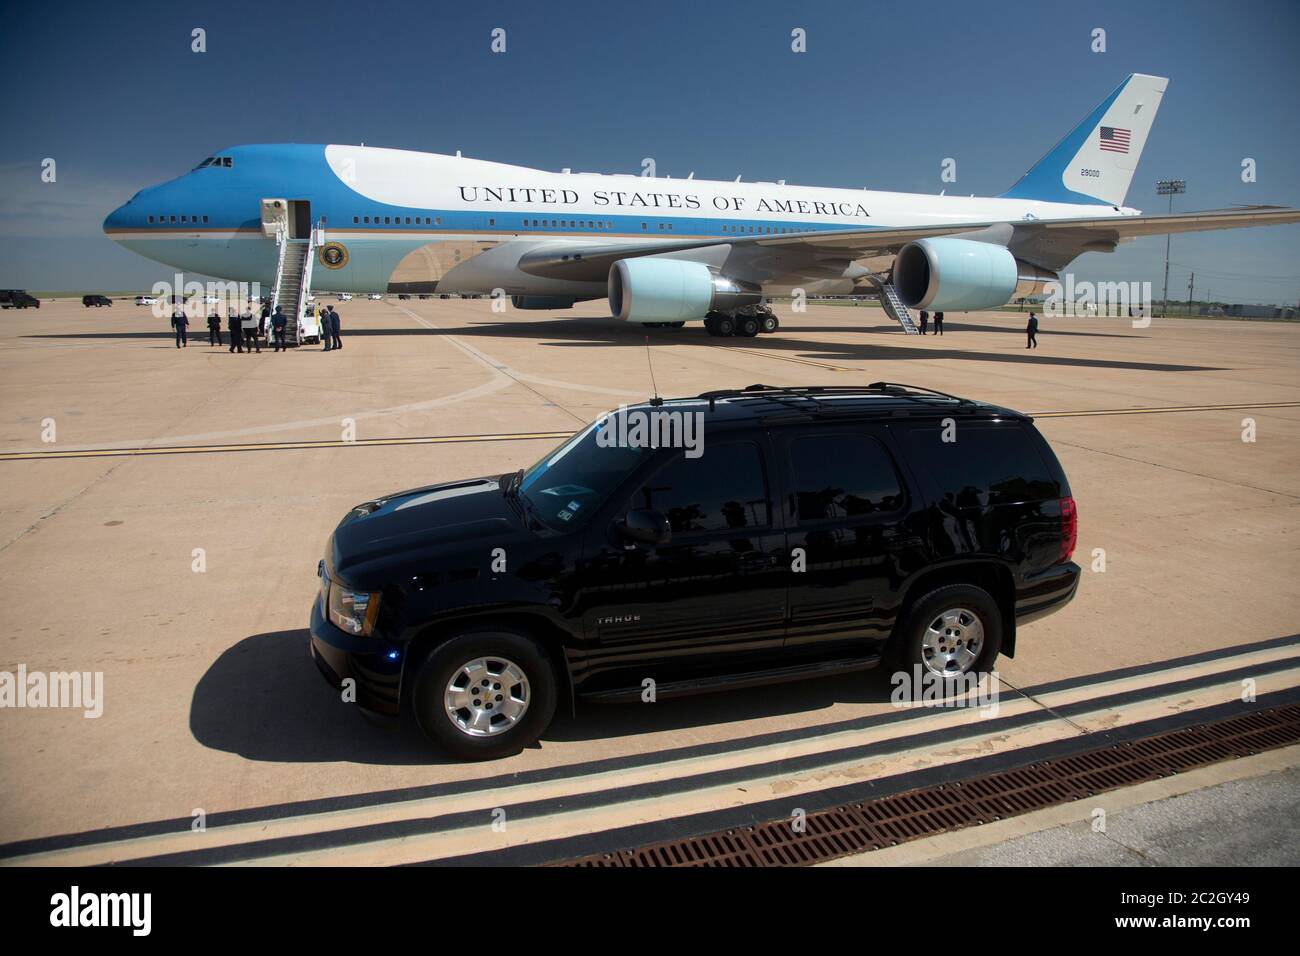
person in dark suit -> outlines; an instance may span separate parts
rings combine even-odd
[[[187,327],[189,323],[187,318],[181,306],[175,305],[173,311],[171,318],[171,324],[175,331],[176,346],[178,349],[182,347],[187,347]]]
[[[221,333],[221,317],[218,310],[215,309],[207,318],[207,325],[209,333],[209,345],[222,346]]]
[[[342,346],[340,334],[341,328],[340,316],[332,304],[327,307],[327,312],[329,320],[329,330],[332,342],[332,349],[342,349]]]
[[[242,353],[243,349],[241,329],[241,321],[238,312],[236,308],[231,307],[228,312],[227,321],[227,328],[230,334],[230,342],[229,351],[233,353],[237,351]]]
[[[1026,348],[1037,348],[1036,334],[1038,329],[1038,319],[1034,312],[1030,311],[1027,326],[1027,344]]]
[[[926,335],[929,317],[928,311],[922,310],[919,315],[919,326],[920,334]]]
[[[270,319],[274,338],[274,347],[273,351],[287,351],[286,336],[287,318],[278,304]]]
[[[934,314],[934,335],[942,336],[944,334],[943,329],[944,313],[940,311],[936,311]]]

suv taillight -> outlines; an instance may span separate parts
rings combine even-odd
[[[1070,559],[1076,546],[1078,526],[1076,505],[1072,497],[1064,497],[1059,500],[1062,526],[1062,535],[1060,556],[1057,563],[1064,563]]]

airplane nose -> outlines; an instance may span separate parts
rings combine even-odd
[[[113,230],[124,228],[126,220],[126,215],[125,211],[128,204],[121,206],[114,210],[107,216],[103,222],[103,231],[111,236]]]

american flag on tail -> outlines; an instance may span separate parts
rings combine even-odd
[[[1127,154],[1130,146],[1131,130],[1113,127],[1100,126],[1100,148],[1104,150]]]

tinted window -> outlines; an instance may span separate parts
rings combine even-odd
[[[886,450],[875,440],[864,435],[838,434],[797,438],[789,445],[797,511],[801,521],[840,519],[896,510],[902,505],[903,497],[898,475]]]
[[[760,450],[753,442],[733,442],[719,445],[706,445],[701,456],[689,459],[682,452],[668,465],[662,468],[635,493],[629,503],[629,509],[644,508],[656,509],[666,516],[674,533],[765,527],[769,524],[769,502]]]
[[[940,428],[921,428],[909,431],[905,440],[911,449],[914,467],[927,473],[937,483],[943,498],[963,507],[1007,504],[1056,498],[1060,496],[1060,490],[1029,434],[1019,424],[985,425],[964,425],[958,423],[954,432],[955,441],[943,442]]]
[[[525,472],[520,487],[533,506],[538,517],[550,527],[562,528],[589,514],[605,500],[606,496],[644,460],[654,453],[652,449],[601,444],[599,439],[600,423],[594,423],[572,437]]]

